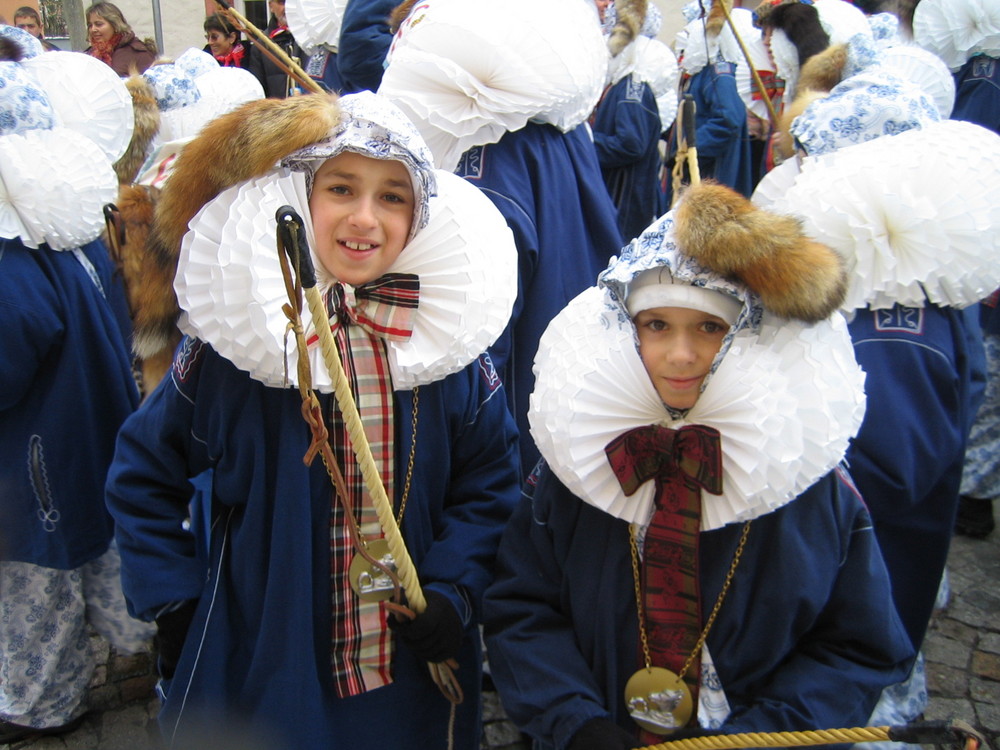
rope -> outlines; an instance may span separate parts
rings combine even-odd
[[[711,735],[703,737],[670,741],[646,747],[644,750],[712,750],[734,748],[806,746],[826,744],[868,742],[890,740],[889,727],[864,727],[845,729],[813,730],[794,732],[746,733]]]

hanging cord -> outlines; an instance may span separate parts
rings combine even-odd
[[[914,744],[928,744],[954,746],[967,750],[978,750],[989,747],[983,735],[966,722],[956,720],[951,722],[926,722],[903,726],[891,727],[886,726],[788,732],[722,734],[660,743],[643,748],[643,750],[714,750],[738,748],[810,746],[827,744],[890,741]]]
[[[427,605],[420,586],[415,567],[405,545],[376,465],[338,353],[321,295],[318,289],[301,218],[291,206],[282,206],[277,213],[279,243],[290,256],[298,272],[295,287],[303,292],[312,317],[313,326],[318,336],[323,358],[330,375],[338,405],[341,410],[355,456],[393,558],[413,617],[425,611]],[[453,671],[458,666],[454,660],[428,664],[433,679],[453,707],[463,701],[463,693]],[[304,334],[297,333],[298,367],[301,388],[303,373],[310,371]],[[411,616],[401,604],[394,611],[406,616]],[[314,415],[321,421],[321,412]],[[311,417],[306,417],[312,426]]]
[[[222,13],[236,30],[248,32],[257,40],[259,49],[290,77],[302,86],[305,90],[315,93],[324,93],[324,89],[303,70],[280,46],[276,44],[263,32],[234,8],[225,0],[215,0],[217,5],[222,9]]]
[[[692,95],[685,93],[682,100],[676,131],[678,144],[672,175],[672,192],[671,209],[679,198],[683,181],[683,166],[687,163],[691,186],[701,184],[700,170],[697,159],[696,136],[696,105]]]

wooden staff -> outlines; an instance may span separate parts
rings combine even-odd
[[[215,0],[221,11],[235,27],[254,36],[261,51],[305,89],[313,93],[324,93],[323,88],[314,80],[279,46],[272,41],[269,37],[224,0]]]

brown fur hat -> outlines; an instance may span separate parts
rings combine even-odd
[[[616,22],[608,39],[608,47],[613,57],[621,53],[639,34],[645,21],[648,0],[615,0]]]
[[[282,158],[325,137],[340,119],[336,99],[326,94],[310,94],[284,99],[266,99],[250,102],[212,121],[184,148],[157,202],[152,230],[149,238],[146,292],[134,311],[135,351],[140,357],[152,356],[176,337],[176,322],[179,310],[173,286],[182,237],[186,233],[189,221],[207,203],[228,187],[264,174]]]
[[[405,0],[395,7],[389,17],[388,24],[391,32],[395,34],[408,16],[417,0]]]
[[[847,291],[847,279],[842,260],[834,250],[805,236],[798,220],[759,209],[743,196],[724,186],[707,181],[687,189],[675,211],[675,237],[682,252],[722,276],[744,284],[757,293],[768,310],[783,317],[815,322],[825,319],[840,307]]]
[[[844,78],[844,71],[848,58],[848,49],[847,44],[836,44],[829,47],[809,58],[801,68],[797,86],[799,90],[808,89],[814,91],[829,92]]]
[[[146,78],[140,75],[133,75],[126,78],[125,83],[132,100],[134,116],[134,127],[132,138],[126,151],[114,166],[120,184],[131,184],[137,178],[138,173],[149,154],[152,143],[160,128],[160,113],[153,90]]]
[[[811,57],[827,48],[830,42],[828,33],[822,27],[818,10],[814,5],[801,3],[796,0],[774,4],[768,0],[764,0],[755,11],[755,24],[762,28],[771,28],[782,29],[797,50],[800,66]]]

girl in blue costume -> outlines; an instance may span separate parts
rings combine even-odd
[[[457,177],[431,168],[425,145],[406,119],[387,100],[367,92],[341,98],[334,128],[320,141],[294,152],[263,176],[232,186],[202,208],[184,238],[175,282],[185,333],[171,373],[121,432],[107,493],[122,550],[124,589],[133,612],[160,625],[165,699],[160,723],[169,744],[185,748],[201,722],[246,721],[271,748],[358,748],[374,742],[397,747],[443,747],[451,731],[457,748],[479,745],[480,644],[476,625],[500,533],[517,495],[516,434],[498,377],[484,351],[505,325],[515,293],[515,258],[509,232],[488,200]],[[275,211],[288,204],[302,215],[321,291],[371,450],[423,588],[428,608],[411,622],[390,624],[386,602],[362,600],[368,569],[352,569],[351,513],[367,546],[376,546],[383,532],[354,458],[312,325],[305,330],[313,381],[351,503],[346,512],[321,461],[303,465],[312,437],[301,413],[295,346],[285,345],[284,289],[275,248]],[[214,469],[207,562],[185,524],[192,476]],[[256,102],[226,116],[201,138],[242,137],[258,116],[318,106],[312,96],[288,102]],[[432,680],[426,663],[456,660],[464,697],[455,714]],[[191,189],[176,174],[164,190]]]
[[[752,209],[743,197],[720,185],[691,187],[676,209],[652,225],[614,259],[594,287],[579,296],[552,322],[541,343],[530,419],[545,462],[533,475],[501,542],[496,580],[486,594],[486,634],[491,670],[507,712],[541,747],[578,750],[627,748],[711,732],[776,731],[851,726],[865,719],[883,687],[897,679],[912,650],[889,600],[889,584],[866,510],[840,463],[864,412],[863,378],[854,360],[843,319],[833,313],[843,293],[843,270],[830,249],[803,239],[795,222]],[[660,520],[683,529],[682,543],[664,543]],[[662,621],[662,609],[687,611]],[[656,446],[642,457],[643,444]]]
[[[103,488],[118,428],[140,402],[129,354],[130,325],[122,286],[100,236],[104,225],[100,205],[115,198],[117,183],[112,165],[129,143],[132,114],[124,84],[105,63],[73,52],[44,52],[36,39],[20,29],[0,25],[0,181],[5,195],[0,208],[0,447],[4,457],[0,479],[0,746],[40,734],[62,734],[78,727],[87,708],[87,690],[97,665],[90,643],[91,626],[124,653],[146,649],[153,629],[127,616],[119,581],[118,555],[112,543],[113,522],[104,505]],[[96,97],[105,104],[99,113],[89,106]]]

